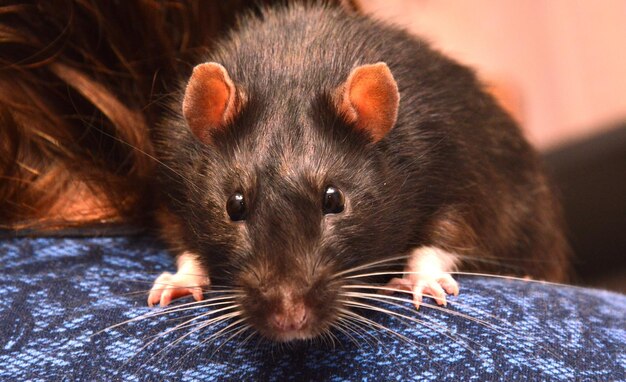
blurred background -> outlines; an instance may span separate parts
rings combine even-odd
[[[393,22],[427,39],[439,50],[474,68],[493,93],[520,123],[526,136],[541,152],[563,201],[570,239],[576,255],[575,266],[579,283],[626,292],[626,0],[583,1],[565,0],[536,1],[516,0],[479,0],[465,1],[443,0],[359,0],[363,10],[376,18]]]

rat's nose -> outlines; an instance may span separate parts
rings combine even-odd
[[[271,325],[281,332],[287,332],[300,330],[304,327],[307,321],[307,310],[303,302],[299,302],[300,303],[283,304],[282,309],[270,315],[269,317]]]

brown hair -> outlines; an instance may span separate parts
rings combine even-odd
[[[111,3],[94,0],[60,0],[0,6],[0,228],[24,228],[47,229],[98,222],[142,219],[151,204],[148,186],[153,166],[149,126],[157,122],[164,111],[162,100],[177,86],[180,78],[188,74],[196,58],[218,37],[234,24],[238,13],[245,11],[258,11],[259,4],[285,1],[169,1],[142,0]],[[338,1],[351,8],[357,10],[354,1]]]

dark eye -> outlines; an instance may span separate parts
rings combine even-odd
[[[227,202],[226,207],[228,213],[232,221],[238,221],[245,220],[247,211],[246,204],[242,193],[237,192],[230,196]]]
[[[324,214],[332,214],[341,213],[344,209],[344,205],[345,199],[343,194],[341,190],[333,186],[327,186],[324,193],[323,200],[323,210]]]

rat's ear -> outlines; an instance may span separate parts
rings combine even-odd
[[[184,116],[192,132],[203,142],[210,143],[212,131],[225,127],[236,115],[241,108],[243,98],[230,78],[225,68],[217,63],[211,62],[197,65],[194,69],[186,88],[182,107]]]
[[[386,63],[380,62],[379,63],[359,66],[353,69],[346,80],[336,91],[334,96],[337,109],[349,123],[353,123],[356,128],[363,130],[370,134],[374,142],[381,140],[395,124],[397,117],[400,96],[396,82]]]

